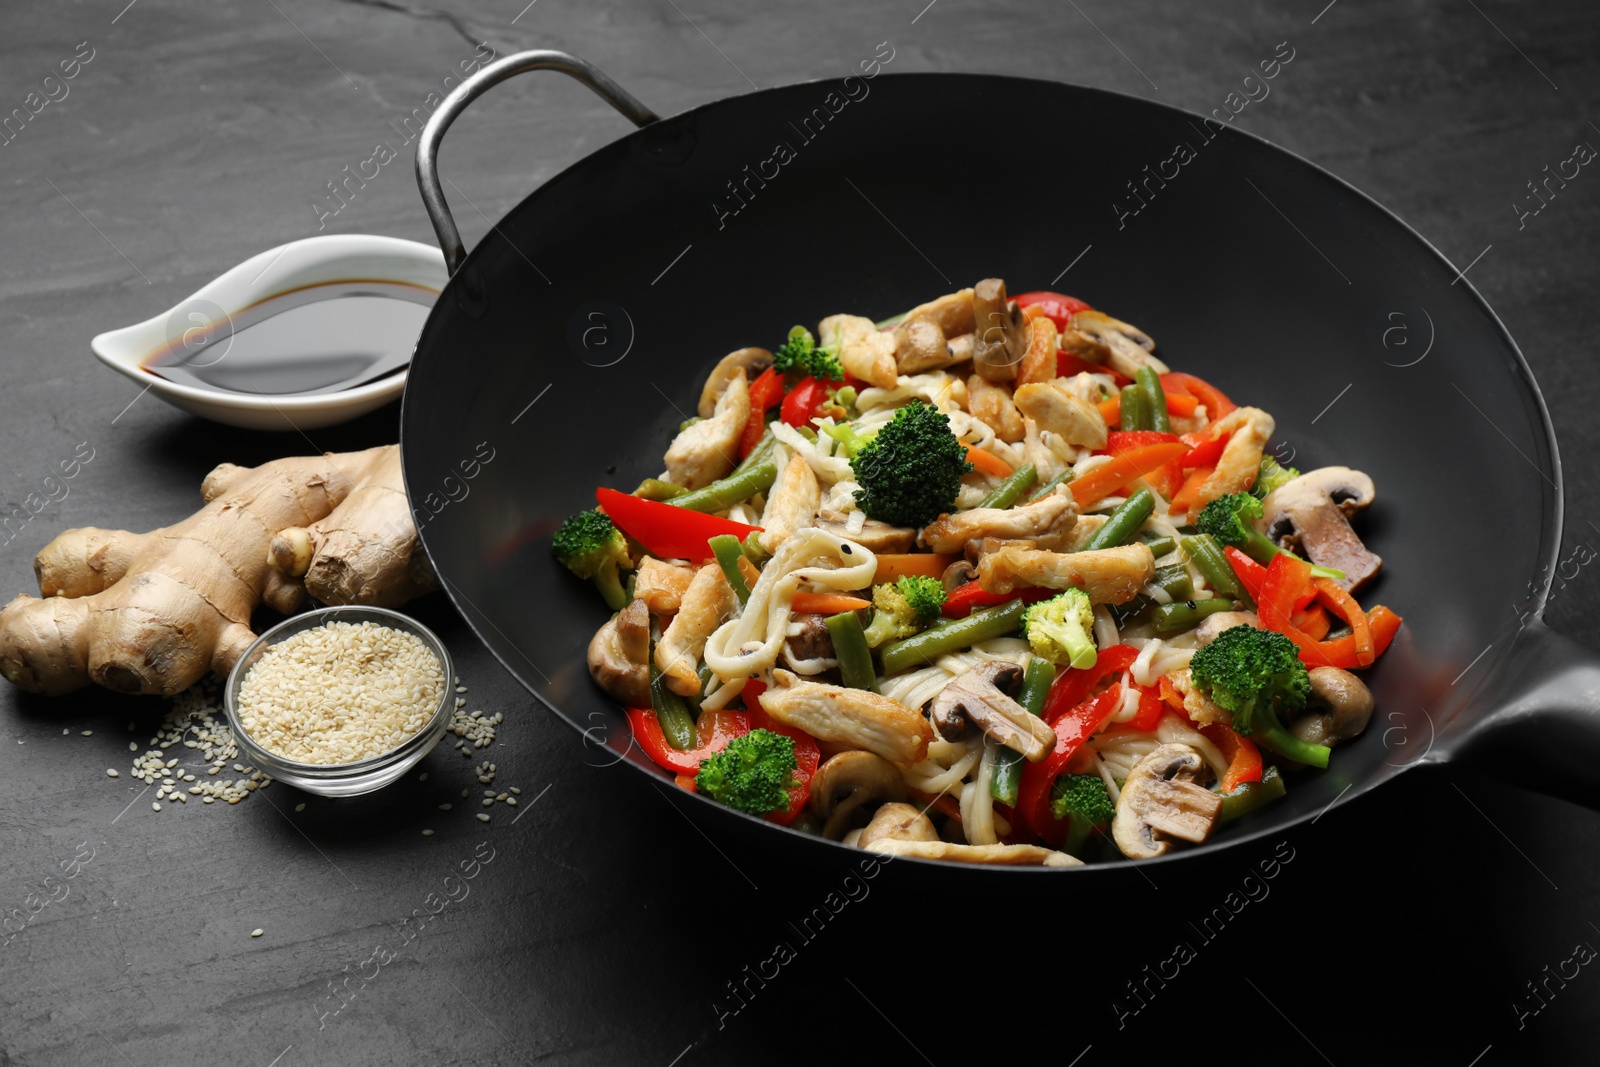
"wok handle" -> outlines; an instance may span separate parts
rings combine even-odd
[[[1488,681],[1474,701],[1487,701],[1492,710],[1482,719],[1446,742],[1441,756],[1537,792],[1565,799],[1592,809],[1600,809],[1600,655],[1573,640],[1555,632],[1535,616],[1517,633],[1503,672]]]
[[[420,193],[441,247],[449,274],[454,275],[466,258],[466,252],[442,189],[437,170],[438,147],[445,132],[473,100],[490,88],[518,74],[539,70],[555,70],[579,81],[639,127],[658,120],[658,116],[593,65],[580,58],[561,51],[540,49],[511,54],[482,68],[451,91],[426,123],[419,141],[415,164]]]

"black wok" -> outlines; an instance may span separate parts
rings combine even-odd
[[[1526,364],[1503,326],[1456,268],[1394,215],[1327,172],[1257,138],[1166,106],[1084,87],[1007,77],[924,74],[810,83],[750,93],[661,120],[582,60],[551,51],[507,56],[457,87],[431,121],[417,153],[422,192],[454,275],[420,336],[402,411],[405,477],[427,551],[454,602],[498,659],[549,708],[583,734],[596,762],[628,762],[645,775],[664,776],[631,744],[625,718],[589,681],[584,647],[606,615],[593,591],[551,561],[548,535],[565,515],[593,505],[596,484],[627,488],[660,470],[661,455],[717,358],[738,346],[775,343],[790,325],[844,310],[881,318],[986,276],[1070,292],[1150,331],[1167,361],[1276,416],[1279,455],[1302,468],[1342,463],[1371,473],[1380,494],[1361,532],[1387,565],[1370,594],[1406,617],[1396,644],[1369,675],[1379,708],[1367,732],[1337,750],[1328,771],[1296,775],[1284,802],[1160,863],[1182,863],[1316,817],[1416,766],[1472,759],[1496,774],[1590,805],[1600,743],[1600,670],[1592,653],[1549,631],[1539,618],[1561,544],[1561,471],[1549,416]],[[486,87],[526,69],[556,69],[580,79],[643,128],[593,153],[527,196],[466,256],[435,174],[438,143],[449,123]],[[666,788],[683,812],[748,846],[843,849]],[[1053,115],[1074,133],[1050,143],[1016,137],[1007,116]],[[1077,878],[1125,865],[1071,869]],[[1180,142],[1194,158],[1171,164]]]

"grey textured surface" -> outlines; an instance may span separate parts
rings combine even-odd
[[[1181,1048],[1250,1048],[1288,1062],[1578,1062],[1599,1035],[1600,978],[1566,961],[1582,941],[1600,946],[1600,816],[1464,775],[1413,775],[1292,838],[1293,859],[1212,943],[1191,930],[1249,873],[1245,865],[1111,899],[1040,901],[1041,933],[986,926],[976,913],[879,881],[805,945],[784,929],[837,888],[837,875],[784,868],[763,857],[723,856],[643,785],[596,766],[570,731],[531,705],[438,597],[416,610],[450,642],[474,707],[504,711],[497,786],[523,787],[522,818],[499,806],[489,827],[472,820],[470,761],[440,749],[413,779],[376,798],[332,804],[276,787],[242,805],[155,811],[129,782],[127,740],[146,742],[162,706],[91,693],[50,702],[0,694],[0,913],[29,913],[29,894],[57,897],[0,946],[0,1063],[441,1063],[952,1062],[978,1047],[1009,1058],[1036,1043],[1061,1063],[1120,1060],[1177,1026],[1211,1022]],[[1600,136],[1600,7],[1575,3],[1127,3],[683,4],[473,3],[440,10],[389,1],[215,5],[119,1],[7,8],[0,21],[0,113],[25,107],[47,73],[87,41],[93,58],[0,149],[0,326],[7,387],[0,396],[5,511],[17,509],[82,442],[95,451],[67,492],[0,547],[0,586],[30,589],[30,557],[59,527],[161,525],[193,510],[200,478],[215,463],[392,441],[396,410],[306,438],[247,434],[188,419],[100,367],[87,353],[94,333],[150,316],[255,251],[316,232],[326,184],[388,143],[400,152],[325,227],[430,240],[398,127],[477,48],[563,47],[591,59],[663,115],[757,86],[842,74],[880,41],[893,42],[896,71],[968,70],[1074,80],[1208,112],[1284,40],[1297,58],[1238,123],[1331,169],[1397,212],[1452,257],[1509,325],[1546,392],[1566,459],[1569,564],[1548,614],[1553,625],[1600,648],[1594,547],[1600,547],[1600,480],[1592,470],[1600,380],[1592,368],[1600,180],[1587,166],[1533,216],[1526,183]],[[441,160],[468,243],[543,179],[624,131],[625,124],[579,86],[548,77],[505,88],[482,101],[452,133]],[[494,859],[409,942],[394,925],[445,891],[444,877],[487,840]],[[780,937],[798,943],[798,959],[751,981]],[[719,1020],[728,981],[749,982],[748,1006]],[[1021,123],[1071,136],[1071,116],[1017,116]],[[1070,231],[1072,214],[1105,207],[1062,204],[1044,225]],[[1478,418],[1445,396],[1423,419]],[[1173,970],[1177,940],[1197,948],[1197,961]],[[1140,1011],[1123,983],[1149,981]],[[61,863],[94,852],[68,879]],[[383,944],[394,960],[363,966]]]

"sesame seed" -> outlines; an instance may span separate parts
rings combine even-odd
[[[264,931],[262,928],[256,928],[249,934],[253,938],[258,938],[264,935]]]
[[[522,791],[519,787],[512,786],[514,787],[510,787],[510,792],[517,795],[520,795]]]
[[[113,778],[119,777],[119,772],[113,768],[106,768],[106,776]]]
[[[439,810],[447,811],[452,809],[453,805],[447,802],[439,805]]]
[[[153,802],[151,806],[153,811],[159,812],[161,810],[161,806],[159,803]]]
[[[514,797],[507,797],[505,801],[509,806],[517,806],[518,802],[517,798],[513,796]]]
[[[435,832],[431,829],[423,829],[421,832],[423,836],[433,836]]]
[[[93,735],[93,730],[85,730],[81,732],[81,736],[88,737]]]
[[[302,802],[302,803],[297,804],[294,810],[297,812],[302,812],[306,809],[306,804]]]
[[[489,815],[484,813],[477,813],[477,819],[482,822],[487,823],[491,821]]]
[[[428,780],[428,772],[424,772],[419,775],[418,782],[424,782]]]

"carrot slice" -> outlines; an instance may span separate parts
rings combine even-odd
[[[1358,666],[1370,666],[1376,660],[1376,650],[1369,619],[1349,593],[1331,579],[1318,577],[1312,580],[1320,599],[1330,610],[1341,616],[1351,628]]]
[[[972,446],[967,446],[966,459],[980,472],[1002,478],[1008,477],[1014,473],[1014,468],[994,454]]]
[[[1201,487],[1214,471],[1214,467],[1203,466],[1194,469],[1182,486],[1174,495],[1169,503],[1169,513],[1176,514],[1189,511],[1198,501],[1199,492]]]
[[[793,598],[791,606],[793,612],[799,614],[821,614],[832,615],[869,608],[873,605],[867,600],[843,594],[797,592]]]
[[[1188,451],[1188,446],[1181,442],[1154,444],[1130,450],[1115,457],[1109,462],[1072,481],[1069,485],[1078,507],[1086,507],[1123,488],[1135,479],[1152,475],[1165,465]]]
[[[1177,393],[1168,393],[1166,396],[1167,408],[1170,415],[1182,417],[1192,416],[1198,408],[1200,401],[1195,397]],[[1097,407],[1108,427],[1120,425],[1120,393],[1116,393],[1099,403]]]
[[[954,555],[934,553],[880,553],[876,555],[877,569],[874,578],[875,585],[895,581],[904,576],[920,576],[940,578],[944,572],[958,557]]]
[[[1169,677],[1164,675],[1160,679],[1158,688],[1161,698],[1170,706],[1180,714],[1186,714],[1182,695],[1178,693]]]

